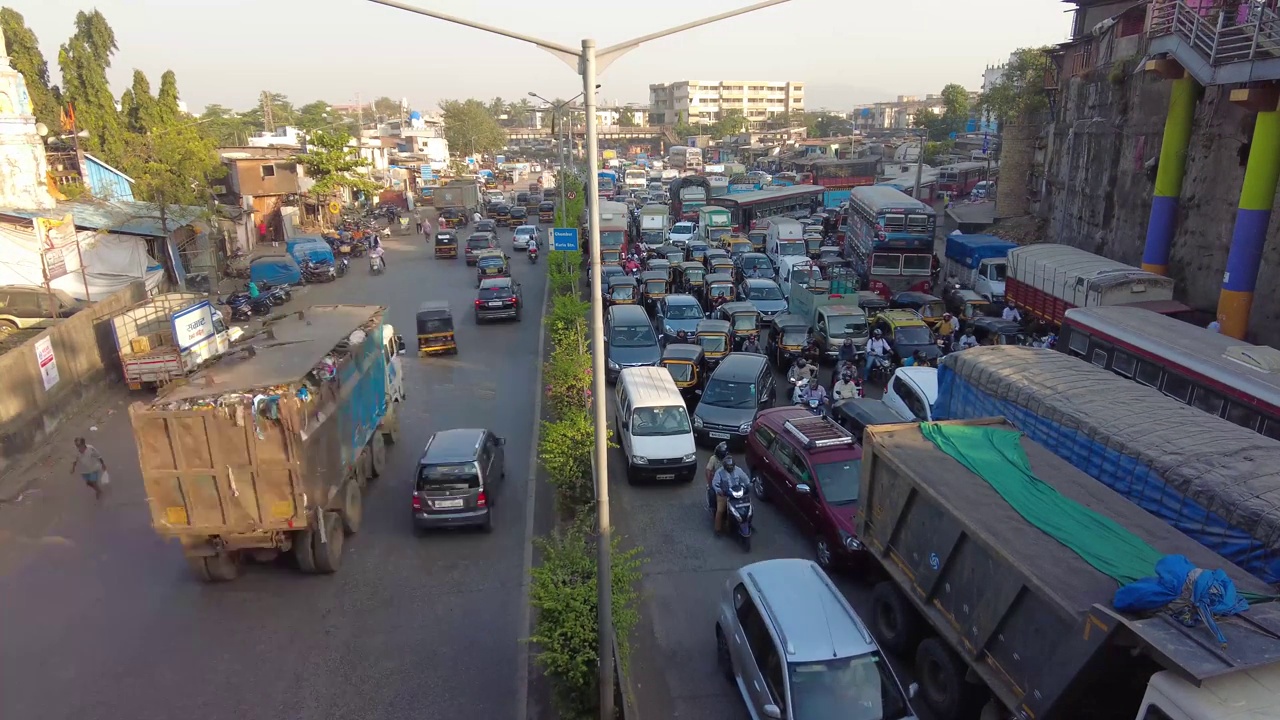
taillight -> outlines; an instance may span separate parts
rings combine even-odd
[[[481,300],[477,299],[475,302],[475,306],[478,308],[482,306],[482,304],[483,304]]]
[[[487,499],[486,494],[484,490],[480,490],[477,495],[477,507],[487,507]]]
[[[422,499],[415,494],[412,498],[412,506],[414,510],[422,510],[423,506]]]

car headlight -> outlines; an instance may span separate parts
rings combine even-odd
[[[620,371],[621,367],[619,364],[611,360],[607,360],[607,365],[608,369],[612,371]]]
[[[841,535],[842,543],[846,550],[851,551],[857,551],[861,549],[862,545],[860,541],[848,532],[841,531]]]
[[[648,458],[644,456],[638,456],[638,455],[631,458],[633,464],[642,465],[648,464]]]
[[[681,461],[685,463],[696,462],[696,453],[690,453],[682,457]]]
[[[663,327],[666,334],[675,335],[678,331],[672,327],[668,325]]]
[[[701,418],[695,415],[693,419],[693,423],[694,427],[699,429],[703,427],[703,422]]]
[[[744,423],[738,427],[738,431],[742,434],[746,434],[750,432],[751,428],[751,423]]]

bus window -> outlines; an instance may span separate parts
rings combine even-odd
[[[1068,340],[1068,346],[1072,353],[1080,357],[1084,357],[1087,353],[1090,336],[1078,329],[1072,327]]]
[[[907,223],[908,227],[918,230],[923,229],[927,229],[929,224],[929,217],[922,215],[912,215],[907,218]]]
[[[1112,362],[1112,371],[1125,377],[1132,378],[1134,374],[1136,363],[1135,359],[1131,356],[1123,352],[1117,351],[1113,353]]]
[[[1221,416],[1222,408],[1224,404],[1224,398],[1220,395],[1202,387],[1197,387],[1194,392],[1192,402],[1193,406],[1207,413],[1217,416]]]
[[[1273,439],[1280,440],[1280,420],[1268,418],[1265,422],[1261,432],[1264,435]]]
[[[1159,366],[1147,361],[1140,361],[1135,378],[1138,382],[1153,388],[1159,388],[1162,372]]]
[[[1164,381],[1161,390],[1168,396],[1189,405],[1192,388],[1191,381],[1175,373],[1170,372],[1165,375]]]
[[[1094,348],[1089,359],[1091,363],[1100,368],[1106,368],[1108,358],[1106,349],[1102,348]]]
[[[903,270],[904,274],[926,275],[930,274],[932,267],[933,255],[905,255],[903,258]]]
[[[1259,416],[1246,406],[1232,402],[1229,404],[1226,416],[1227,420],[1233,423],[1250,430],[1257,431],[1257,427],[1259,422]]]
[[[881,224],[886,231],[902,231],[905,227],[905,215],[891,214],[882,217]]]
[[[900,272],[902,256],[897,254],[887,253],[877,253],[872,256],[872,272],[891,272],[895,273]]]

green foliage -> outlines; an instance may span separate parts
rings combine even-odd
[[[948,139],[948,140],[937,142],[925,142],[924,161],[926,164],[935,165],[940,164],[942,157],[952,152],[956,141]]]
[[[125,124],[116,108],[116,101],[111,91],[106,74],[111,62],[111,56],[117,48],[115,36],[103,15],[97,10],[78,12],[75,19],[76,33],[59,49],[59,64],[63,80],[62,92],[65,100],[72,104],[79,128],[87,130],[89,135],[81,144],[84,149],[99,155],[108,162],[119,165],[123,163],[127,141]]]
[[[60,103],[58,96],[58,89],[50,84],[48,64],[40,50],[37,36],[26,26],[24,16],[10,7],[2,7],[0,11],[0,25],[12,66],[23,76],[34,114],[38,122],[42,122],[54,133],[59,131]]]
[[[804,114],[804,123],[808,130],[809,137],[814,138],[839,137],[851,135],[853,131],[853,123],[842,116],[828,112],[810,112]]]
[[[507,142],[506,133],[498,123],[489,106],[475,99],[469,99],[464,101],[446,100],[439,103],[443,113],[446,138],[452,151],[467,155],[474,155],[478,153],[494,153],[503,149]],[[495,102],[501,100],[495,97]]]
[[[168,230],[167,218],[171,207],[181,205],[205,205],[209,199],[209,184],[225,172],[218,158],[215,145],[198,131],[191,121],[162,125],[145,133],[129,133],[126,137],[126,154],[122,169],[134,178],[134,193],[158,206],[162,222]]]
[[[558,318],[561,306],[558,301],[563,295],[575,300],[578,298],[576,290],[580,276],[579,264],[581,257],[580,253],[571,251],[550,251],[547,258],[548,276],[552,298],[552,309],[548,319],[548,324],[554,334],[557,328],[555,324],[560,322]],[[585,308],[577,317],[584,317],[586,312]]]
[[[970,112],[969,92],[959,84],[952,83],[944,86],[940,94],[942,99],[944,110],[940,118],[941,123],[945,130],[945,136],[949,137],[950,133],[958,133],[963,132],[967,124]]]
[[[979,104],[984,111],[989,113],[1000,123],[1015,122],[1047,108],[1048,96],[1044,86],[1045,73],[1049,66],[1049,47],[1017,49],[1012,55],[1000,79],[982,95]]]
[[[598,685],[596,552],[594,542],[581,528],[570,528],[538,541],[543,563],[532,570],[530,600],[538,615],[529,641],[537,646],[536,662],[552,682],[555,705],[561,717],[567,720],[586,720],[597,716]],[[627,639],[638,621],[636,584],[639,580],[641,561],[638,549],[621,550],[615,537],[612,550],[612,598],[614,629],[621,658],[627,656]]]
[[[400,102],[385,95],[374,100],[373,105],[374,113],[380,117],[393,118],[399,118],[401,110]]]
[[[351,145],[351,136],[339,130],[316,130],[307,135],[307,152],[294,158],[306,169],[307,175],[316,181],[309,192],[316,197],[322,198],[334,196],[342,187],[368,194],[376,193],[380,186],[359,173],[360,169],[368,165],[367,161],[359,157],[357,148]]]
[[[556,489],[557,505],[563,515],[574,516],[592,503],[594,496],[594,487],[591,458],[594,445],[594,423],[591,413],[585,410],[569,410],[553,421],[543,422],[539,443],[539,459],[548,477],[548,482]]]
[[[149,81],[146,76],[141,70],[135,69],[131,86],[121,97],[121,112],[127,129],[133,133],[144,133],[159,127],[158,106],[156,98],[152,96]]]
[[[750,123],[741,111],[730,110],[723,113],[721,119],[712,124],[708,131],[714,139],[720,139],[745,132],[750,127]]]
[[[226,107],[216,104],[209,104],[199,118],[201,131],[219,146],[242,146],[247,144],[248,138],[257,129],[251,119]]]
[[[297,109],[297,127],[306,130],[318,130],[334,124],[337,120],[336,116],[331,112],[330,106],[327,102],[316,100]]]
[[[627,128],[638,127],[639,125],[635,118],[635,113],[628,111],[624,111],[620,113],[618,124],[622,128]]]

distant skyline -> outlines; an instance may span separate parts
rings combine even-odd
[[[75,12],[97,7],[114,29],[119,47],[108,74],[117,97],[128,85],[135,67],[146,72],[154,88],[165,69],[176,71],[182,100],[197,114],[211,102],[242,110],[253,105],[263,89],[283,93],[297,106],[319,99],[339,105],[384,96],[407,99],[413,108],[434,111],[442,98],[519,99],[532,90],[547,98],[568,98],[580,91],[581,79],[562,62],[534,46],[360,0],[102,0],[92,3],[69,0],[43,0],[26,7],[12,3],[38,37],[54,81],[59,83],[58,48],[72,34]],[[789,3],[646,44],[617,61],[600,75],[601,100],[648,103],[648,84],[681,80],[754,79],[805,82],[807,109],[849,110],[856,105],[936,92],[951,82],[979,90],[985,66],[1005,61],[1015,48],[1059,43],[1068,38],[1070,19],[1061,0],[992,0],[964,7],[941,0],[899,0],[893,3],[794,0]],[[617,13],[618,5],[561,0],[551,5],[508,0],[405,0],[424,7],[574,46],[584,37],[594,37],[601,46],[749,4],[753,0],[704,0],[696,5],[675,0],[646,0],[640,12]]]

